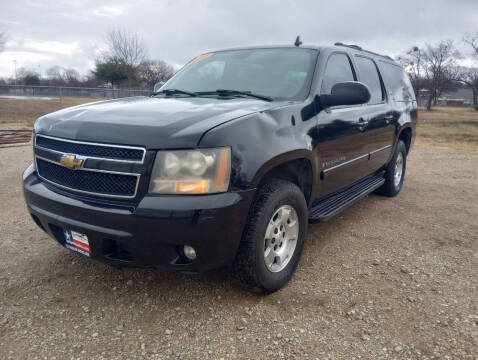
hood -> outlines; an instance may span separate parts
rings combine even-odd
[[[276,107],[281,103],[244,98],[222,99],[205,97],[134,97],[91,103],[65,109],[46,115],[38,119],[35,125],[35,133],[77,140],[143,146],[149,149],[180,148],[196,147],[205,131],[226,122],[256,112],[263,111]]]

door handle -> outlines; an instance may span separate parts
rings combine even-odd
[[[394,116],[392,115],[388,115],[384,117],[385,120],[388,125],[394,118]]]
[[[361,117],[360,117],[357,124],[358,124],[358,127],[360,131],[364,131],[369,122],[370,121],[365,119]]]

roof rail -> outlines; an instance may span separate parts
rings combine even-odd
[[[365,52],[388,59],[393,61],[393,60],[390,56],[386,55],[379,54],[368,50],[366,50],[361,47],[357,45],[351,44],[353,45],[346,44],[339,42],[334,43],[335,46],[341,46],[346,47]]]
[[[352,48],[358,50],[363,51],[363,49],[359,46],[358,45],[346,44],[339,42],[334,43],[335,46],[340,46]]]

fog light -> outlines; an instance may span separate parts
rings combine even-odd
[[[185,245],[183,249],[185,255],[188,259],[192,260],[196,259],[196,252],[194,248],[190,246],[186,245]]]

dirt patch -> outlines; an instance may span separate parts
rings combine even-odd
[[[428,111],[424,108],[419,108],[419,119],[417,127],[417,136],[416,141],[417,145],[440,148],[478,151],[478,112],[466,107],[435,107],[432,111]]]
[[[0,148],[0,201],[4,209],[0,214],[0,359],[266,359],[475,359],[478,346],[478,166],[478,153],[416,148],[410,154],[404,189],[398,197],[392,199],[374,195],[369,196],[327,223],[310,225],[308,238],[300,265],[290,284],[275,294],[264,297],[251,292],[224,270],[196,276],[149,270],[117,270],[64,249],[42,233],[28,216],[23,200],[20,179],[21,172],[31,161],[31,147]]]

